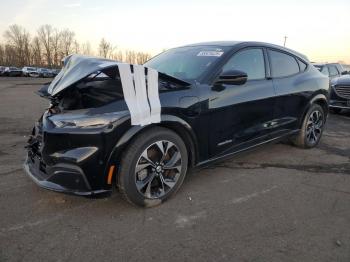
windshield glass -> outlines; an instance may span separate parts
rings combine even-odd
[[[196,46],[192,47],[183,47],[172,49],[160,54],[144,64],[144,66],[152,68],[158,71],[182,80],[186,81],[197,80],[205,72],[210,68],[222,57],[229,47],[213,46]]]

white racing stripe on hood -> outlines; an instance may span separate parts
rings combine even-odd
[[[148,98],[150,103],[151,111],[151,123],[159,123],[161,120],[160,113],[161,115],[161,106],[159,97],[158,78],[158,71],[154,70],[155,69],[148,68],[148,75],[147,79],[148,87]]]
[[[118,66],[120,76],[125,100],[130,112],[132,125],[141,125],[141,126],[153,123],[159,123],[160,121],[161,106],[159,98],[158,79],[158,72],[148,68],[147,87],[146,86],[146,79],[145,70],[146,68],[140,65],[133,65],[121,63]],[[131,71],[131,66],[133,66],[133,74]]]
[[[143,66],[139,65],[133,65],[134,73],[133,77],[134,77],[135,90],[136,98],[136,102],[138,106],[139,112],[140,121],[140,125],[146,125],[151,123],[151,115],[150,111],[151,111],[148,100],[147,95],[146,83],[145,76],[145,69]]]
[[[141,126],[153,123],[159,123],[161,120],[161,106],[159,98],[158,77],[159,73],[155,70],[150,68],[146,68],[141,65],[133,65],[126,63],[122,63],[106,59],[84,56],[72,55],[64,58],[64,66],[61,71],[51,83],[48,88],[48,93],[52,96],[54,96],[90,75],[94,73],[98,73],[107,68],[117,66],[118,68],[125,100],[131,115],[131,124],[134,125],[142,125]],[[133,72],[132,74],[131,68],[133,68]],[[145,71],[147,71],[147,75],[146,77]]]

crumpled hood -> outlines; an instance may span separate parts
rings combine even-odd
[[[60,73],[53,80],[48,87],[47,92],[50,96],[54,96],[63,90],[77,82],[93,73],[104,69],[109,67],[118,65],[117,61],[106,59],[87,56],[74,55],[70,55],[64,59],[64,65]]]
[[[63,61],[64,65],[61,71],[48,86],[44,86],[42,94],[45,93],[52,97],[81,80],[93,73],[106,69],[110,67],[114,67],[124,63],[108,59],[93,57],[89,56],[75,55],[71,55],[66,57]],[[165,74],[159,72],[159,77],[165,80],[180,84],[186,86],[191,85],[184,81]]]

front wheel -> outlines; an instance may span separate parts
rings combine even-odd
[[[121,160],[121,167],[118,176],[118,180],[117,184],[120,191],[126,200],[136,205],[148,207],[157,205],[166,200],[179,189],[184,179],[187,172],[188,160],[188,153],[185,145],[182,139],[175,133],[168,129],[160,127],[154,127],[137,136],[133,142],[128,147]]]
[[[313,104],[308,111],[305,116],[301,129],[299,133],[296,137],[291,140],[297,146],[306,149],[316,147],[319,142],[321,138],[323,131],[325,123],[325,114],[323,108],[317,104]]]

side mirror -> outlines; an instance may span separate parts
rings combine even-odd
[[[219,76],[215,82],[215,84],[219,84],[236,85],[241,85],[245,84],[248,78],[247,73],[237,70],[228,70],[230,71],[225,71],[219,75]]]
[[[350,73],[349,71],[344,71],[340,74],[342,75],[346,75]]]

